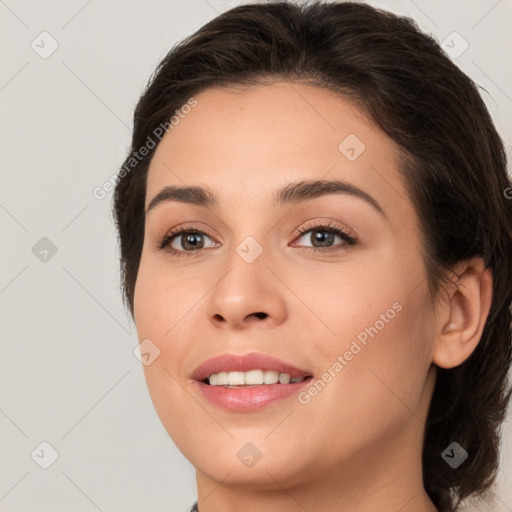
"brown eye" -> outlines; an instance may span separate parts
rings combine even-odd
[[[168,250],[172,253],[197,252],[203,248],[215,246],[215,242],[205,233],[201,231],[183,227],[175,230],[165,236],[158,245],[158,249],[164,249]],[[210,239],[212,243],[209,246],[205,245],[205,240]]]

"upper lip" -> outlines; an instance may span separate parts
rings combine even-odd
[[[244,372],[258,369],[275,371],[289,374],[291,378],[313,376],[310,371],[298,368],[277,358],[260,353],[237,354],[227,353],[209,359],[198,366],[192,374],[192,378],[198,381],[202,381],[209,377],[211,374],[223,372],[237,371]]]

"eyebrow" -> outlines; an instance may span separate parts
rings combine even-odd
[[[286,184],[274,194],[273,206],[278,207],[307,201],[330,194],[343,194],[359,198],[365,201],[384,217],[386,217],[385,213],[378,201],[369,194],[356,186],[340,180],[310,180]],[[217,197],[209,188],[198,186],[166,186],[152,199],[147,208],[146,214],[162,203],[171,202],[179,202],[213,209],[218,207],[219,202]]]

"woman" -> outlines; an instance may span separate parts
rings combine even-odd
[[[510,395],[505,381],[511,360],[512,216],[504,147],[475,86],[413,22],[360,3],[279,3],[242,5],[219,16],[177,46],[162,61],[135,109],[132,148],[117,178],[114,208],[120,243],[124,296],[146,354],[144,373],[157,414],[175,443],[196,469],[198,500],[193,509],[203,512],[257,511],[456,511],[462,498],[484,494],[496,476],[500,429]]]

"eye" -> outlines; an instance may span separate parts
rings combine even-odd
[[[157,244],[157,249],[164,250],[174,256],[194,256],[201,253],[202,249],[218,247],[218,244],[205,232],[196,228],[192,225],[178,227],[172,230],[163,237]],[[303,239],[310,242],[313,246],[309,246],[298,245],[314,252],[331,252],[345,250],[357,244],[357,240],[346,232],[341,226],[335,226],[328,221],[321,224],[316,224],[312,226],[302,228],[297,232],[300,234],[299,241]],[[336,238],[340,241],[336,245]]]
[[[199,230],[192,227],[182,226],[166,234],[158,244],[158,248],[164,250],[164,249],[172,254],[179,256],[184,253],[198,252],[202,249],[209,247],[215,247],[215,243],[209,235]],[[204,244],[206,239],[208,239],[212,242],[208,245]]]
[[[357,243],[356,239],[351,236],[342,228],[334,225],[329,222],[326,222],[319,225],[316,225],[300,229],[299,232],[302,235],[299,240],[304,239],[312,244],[310,247],[306,246],[305,248],[310,249],[314,252],[328,252],[347,249]],[[334,246],[337,237],[341,242]]]

